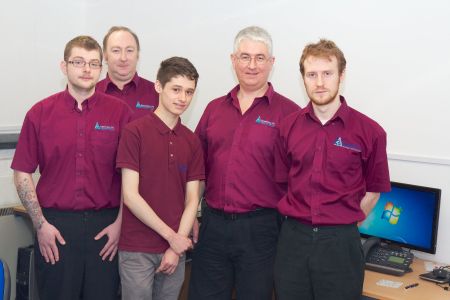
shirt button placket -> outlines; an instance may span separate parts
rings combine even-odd
[[[312,230],[312,237],[313,241],[317,241],[318,240],[319,228],[317,227],[313,227]]]
[[[86,139],[85,141],[87,126],[86,124],[87,112],[85,108],[79,115],[77,122],[77,129],[78,135],[76,138],[76,159],[75,168],[76,172],[75,181],[75,185],[77,189],[76,196],[78,198],[82,197],[84,190],[83,182],[84,183],[83,177],[85,168],[85,159]]]
[[[312,182],[319,183],[323,180],[322,169],[324,153],[324,149],[326,145],[326,136],[323,128],[318,134],[316,138],[314,147],[315,147],[313,162]],[[319,216],[318,212],[320,208],[321,203],[320,202],[321,200],[317,193],[312,196],[311,208],[312,212],[311,217],[312,222],[319,222]]]
[[[169,140],[168,145],[169,143],[169,162],[170,164],[174,163],[174,157],[175,159],[174,153],[174,149],[173,144],[174,146],[173,138],[174,134],[172,130],[169,135]]]

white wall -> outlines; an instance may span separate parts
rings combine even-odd
[[[268,29],[273,36],[276,61],[272,79],[277,89],[301,104],[306,103],[298,71],[298,61],[301,50],[306,43],[325,37],[335,40],[347,56],[348,64],[347,78],[343,92],[351,104],[379,121],[389,133],[389,151],[395,153],[427,156],[450,159],[450,139],[444,139],[435,133],[446,127],[446,114],[448,106],[445,88],[450,78],[450,60],[444,55],[450,52],[450,2],[445,0],[413,1],[401,0],[395,1],[345,0],[341,1],[249,0],[210,1],[204,0],[143,1],[87,0],[73,1],[67,0],[9,1],[0,12],[0,29],[4,43],[0,50],[2,70],[0,80],[4,87],[0,102],[9,108],[0,110],[0,127],[20,125],[26,111],[33,103],[64,87],[64,79],[58,68],[65,42],[77,34],[90,34],[100,40],[111,25],[120,24],[128,25],[138,33],[142,41],[140,73],[153,80],[160,60],[173,55],[187,56],[196,65],[201,76],[196,101],[185,118],[188,125],[194,127],[204,107],[209,100],[228,91],[235,82],[229,61],[233,38],[237,31],[247,25],[257,24]]]
[[[417,162],[413,161],[389,159],[390,174],[392,181],[396,181],[418,185],[434,187],[442,189],[440,209],[439,226],[437,242],[437,249],[435,255],[428,254],[421,252],[415,252],[417,256],[426,259],[442,262],[450,263],[450,183],[450,165]]]
[[[442,188],[441,222],[437,258],[450,263],[450,234],[445,220],[450,219],[449,195],[450,141],[445,135],[447,124],[447,114],[450,110],[447,88],[450,81],[450,61],[447,56],[450,51],[450,2],[443,0],[417,1],[360,0],[324,1],[267,0],[228,1],[184,0],[164,1],[68,0],[22,0],[5,3],[0,12],[0,31],[3,42],[0,48],[0,80],[2,88],[0,119],[0,129],[19,127],[26,112],[33,103],[64,88],[64,78],[58,68],[65,43],[75,35],[90,34],[100,41],[111,25],[127,25],[137,32],[141,40],[142,47],[139,73],[153,80],[160,61],[170,56],[177,55],[188,57],[196,66],[201,74],[195,101],[183,119],[193,129],[208,101],[229,91],[236,82],[229,61],[233,39],[238,30],[246,26],[256,24],[266,28],[272,34],[276,60],[271,79],[277,90],[304,106],[306,101],[298,70],[299,55],[306,43],[316,41],[321,37],[333,39],[344,52],[348,62],[347,76],[342,91],[350,104],[378,121],[388,132],[388,152],[395,158],[411,158],[441,164],[431,164],[390,160],[392,180]],[[0,205],[11,200],[10,180],[7,166],[2,163],[0,173]]]
[[[2,108],[0,112],[0,128],[20,126],[27,110],[37,101],[62,89],[64,85],[64,78],[59,70],[59,63],[62,59],[65,42],[77,35],[87,27],[84,1],[28,0],[6,2],[2,0],[2,8],[0,12],[0,30],[2,42],[0,49],[1,64],[0,80],[2,91],[0,102]]]
[[[32,232],[32,226],[30,222],[21,217],[16,217],[11,215],[0,217],[0,239],[3,243],[0,243],[0,257],[9,265],[11,280],[11,299],[15,299],[16,291],[16,286],[15,281],[17,270],[18,247],[25,247],[31,245],[33,241]]]
[[[13,154],[13,150],[4,151],[0,150],[0,185],[1,189],[0,190],[0,207],[9,207],[14,205],[20,203],[13,183],[12,172],[10,168],[11,158]]]

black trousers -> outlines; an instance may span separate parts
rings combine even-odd
[[[275,289],[278,300],[295,300],[299,299],[306,300],[357,300],[361,299],[364,277],[364,260],[359,233],[356,224],[348,225],[314,227],[302,224],[295,220],[288,218],[282,225],[279,239],[275,265]]]
[[[205,207],[202,217],[202,222],[200,227],[199,240],[193,252],[193,256],[189,292],[189,300],[231,300],[232,288],[236,289],[237,300],[268,300],[272,298],[273,282],[273,270],[277,240],[279,231],[278,214],[275,210],[266,209],[245,215],[223,215]]]
[[[103,262],[99,253],[108,240],[106,236],[96,242],[94,238],[102,229],[114,222],[117,216],[118,209],[106,209],[99,211],[60,211],[52,209],[43,209],[43,213],[48,222],[56,227],[66,241],[66,245],[61,245],[57,242],[60,260],[54,264],[46,263],[40,252],[37,237],[35,241],[35,257],[36,277],[40,300],[77,300],[82,299],[86,300],[111,299],[117,300],[119,281],[117,255],[111,263],[108,259]]]

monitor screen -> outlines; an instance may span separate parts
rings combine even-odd
[[[401,246],[434,254],[436,251],[436,244],[440,201],[441,189],[391,182],[391,192],[381,193],[380,197],[376,205],[364,222],[360,225],[359,230],[363,238],[373,237],[377,237],[386,242],[398,244]]]

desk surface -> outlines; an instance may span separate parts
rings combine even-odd
[[[395,276],[366,270],[364,283],[363,294],[367,296],[379,299],[394,300],[399,300],[403,299],[412,300],[423,300],[428,299],[433,300],[450,299],[450,291],[446,291],[432,282],[426,281],[419,278],[419,274],[425,273],[424,261],[420,259],[415,258],[411,266],[413,270],[413,272],[408,273],[403,276]],[[402,286],[398,288],[385,287],[376,285],[376,282],[382,279],[399,282],[403,282]],[[406,289],[403,287],[415,283],[420,283],[417,287]]]
[[[22,216],[28,216],[27,212],[24,206],[20,205],[18,206],[16,206],[13,208],[14,214]]]

